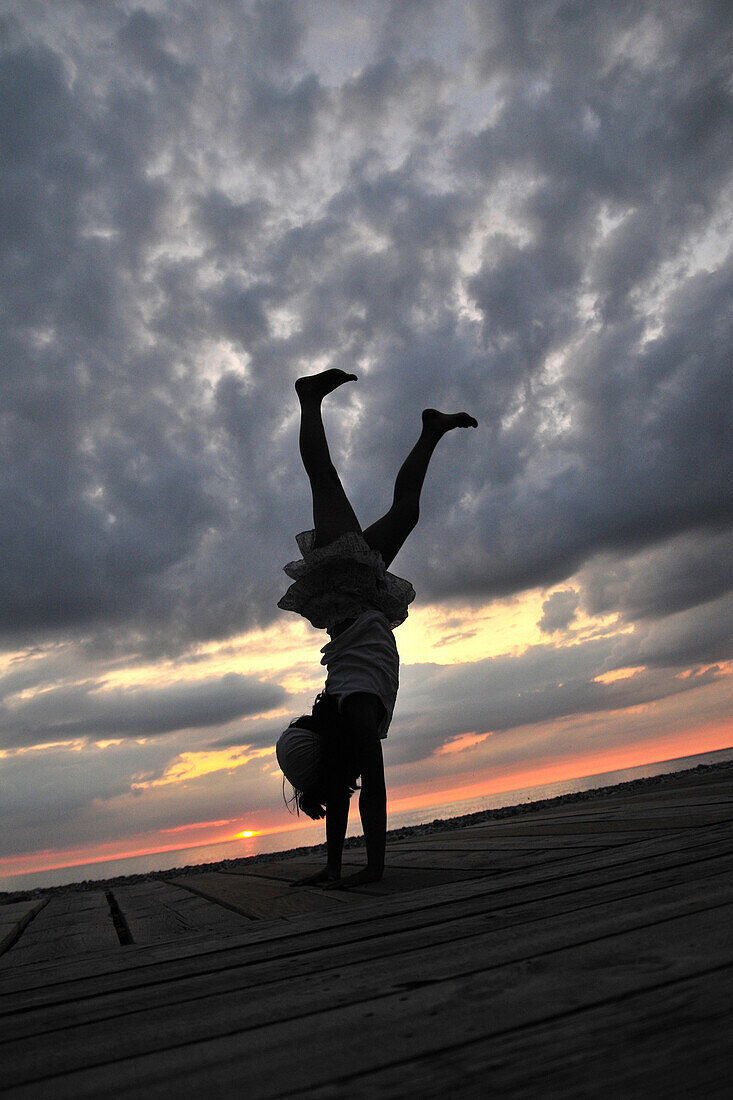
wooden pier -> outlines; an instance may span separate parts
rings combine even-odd
[[[400,1097],[653,1098],[730,1096],[733,1045],[733,766],[681,774],[666,782],[523,813],[471,827],[392,841],[384,882],[346,894],[288,885],[317,861],[250,864],[238,873],[212,872],[0,906],[0,1093],[34,1100],[91,1097],[212,1097],[340,1099]]]

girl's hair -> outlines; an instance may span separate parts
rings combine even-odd
[[[317,785],[306,791],[292,787],[292,794],[289,799],[285,793],[285,780],[283,780],[283,798],[290,812],[298,815],[302,812],[316,821],[324,817],[329,796],[335,793],[351,795],[358,786],[357,780],[360,770],[352,742],[341,720],[336,699],[323,691],[316,697],[311,715],[298,720],[298,724],[313,730],[318,734],[321,744],[319,779]]]
[[[314,792],[304,792],[289,784],[290,796],[286,792],[286,780],[283,776],[283,800],[289,811],[298,816],[302,812],[316,821],[325,816],[326,809],[325,805],[326,801],[325,791],[318,795]]]

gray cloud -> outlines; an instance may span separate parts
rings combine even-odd
[[[327,363],[359,371],[360,383],[326,410],[333,452],[360,517],[368,523],[388,507],[394,474],[417,434],[422,407],[468,408],[480,420],[479,432],[446,438],[427,477],[420,527],[395,564],[426,600],[483,602],[530,587],[575,584],[583,612],[616,615],[630,633],[564,649],[554,666],[543,646],[515,663],[480,663],[465,673],[407,672],[400,752],[415,759],[451,735],[497,721],[507,729],[690,691],[678,672],[730,658],[731,354],[733,347],[728,9],[719,2],[619,5],[517,4],[504,0],[461,4],[286,2],[65,5],[10,0],[0,23],[0,363],[0,542],[0,632],[5,650],[20,654],[4,673],[4,733],[8,744],[32,744],[40,737],[165,735],[190,726],[217,728],[217,745],[238,744],[237,719],[283,702],[283,691],[245,678],[151,692],[100,692],[100,667],[179,653],[273,621],[295,532],[311,523],[307,484],[298,462],[292,380]],[[549,595],[540,623],[546,633],[573,629],[576,604],[562,591]],[[594,677],[625,665],[648,668],[629,680],[599,685]],[[444,711],[440,693],[463,700]]]
[[[682,668],[687,665],[704,664],[730,660],[733,653],[733,595],[729,594],[687,610],[668,615],[649,624],[640,624],[626,643],[627,664],[644,663],[658,667]]]
[[[257,761],[197,777],[178,784],[132,789],[131,784],[157,780],[185,747],[167,740],[139,745],[133,741],[101,749],[91,744],[73,753],[55,748],[17,754],[2,761],[3,795],[0,805],[0,856],[5,857],[33,850],[58,851],[88,843],[90,836],[99,846],[126,837],[133,846],[137,836],[148,845],[150,831],[180,828],[181,823],[234,819],[277,805],[281,790],[280,780],[270,773],[272,767]],[[170,843],[186,846],[186,833],[171,832]]]
[[[327,32],[347,39],[353,12],[336,14],[324,3],[173,6],[64,10],[60,38],[41,5],[12,5],[3,40],[2,277],[9,326],[4,336],[3,440],[10,459],[3,482],[2,630],[26,638],[82,628],[105,637],[131,628],[138,645],[170,649],[271,619],[280,584],[271,564],[288,556],[295,512],[309,513],[290,429],[292,378],[318,362],[369,364],[348,439],[334,415],[334,450],[351,459],[344,476],[366,521],[388,503],[390,481],[426,404],[469,405],[483,423],[469,450],[451,439],[430,474],[421,530],[402,557],[426,597],[489,596],[564,579],[600,552],[635,548],[730,520],[730,262],[701,253],[702,271],[690,267],[690,250],[719,223],[730,166],[724,137],[731,118],[720,4],[689,5],[676,21],[657,5],[563,13],[547,2],[519,14],[511,4],[468,5],[458,20],[441,6],[369,8],[363,43],[348,74],[332,67],[321,47]],[[462,313],[466,297],[479,316]]]
[[[283,704],[286,694],[282,688],[233,672],[214,680],[177,682],[165,687],[145,688],[106,688],[96,682],[51,688],[36,694],[8,699],[2,706],[0,713],[3,747],[85,738],[93,740],[120,737],[144,737],[168,734],[181,730],[224,725],[235,719],[271,710]]]
[[[558,631],[563,631],[567,629],[575,618],[579,601],[579,593],[573,589],[564,589],[551,594],[543,604],[543,614],[537,625],[543,633],[551,634]]]
[[[584,603],[590,614],[621,613],[627,622],[648,619],[656,619],[701,605],[706,605],[724,595],[733,587],[733,536],[729,530],[705,532],[699,531],[685,533],[658,546],[625,556],[600,556],[581,572]]]
[[[535,645],[517,657],[509,655],[462,665],[419,665],[402,668],[401,692],[389,754],[390,763],[398,764],[427,759],[446,742],[465,733],[502,733],[512,744],[508,732],[528,726],[597,713],[621,711],[708,686],[722,678],[721,670],[713,662],[730,660],[733,655],[733,637],[730,630],[731,600],[726,598],[724,606],[684,613],[637,635],[619,635],[576,644],[560,649],[551,645]],[[636,667],[637,671],[623,678],[606,681],[597,678],[616,670]],[[679,677],[679,671],[698,665],[692,674]],[[461,761],[450,761],[460,769]]]
[[[44,831],[48,840],[49,824],[47,814],[54,821],[54,827],[65,827],[69,840],[78,826],[77,815],[88,813],[92,803],[106,802],[129,793],[130,784],[158,776],[179,752],[178,747],[160,742],[143,746],[128,742],[123,744],[104,748],[90,745],[72,753],[58,747],[13,755],[3,761],[2,832],[8,837],[22,829],[37,829],[37,842],[43,847]],[[44,815],[38,813],[39,802],[44,808]]]

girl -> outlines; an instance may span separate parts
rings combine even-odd
[[[322,398],[357,376],[335,368],[298,380],[295,385],[301,408],[299,450],[312,489],[314,529],[296,536],[303,558],[284,567],[293,583],[277,606],[303,615],[314,627],[325,629],[332,640],[321,650],[328,673],[324,691],[317,699],[311,715],[296,719],[277,741],[277,756],[281,769],[294,788],[296,805],[314,819],[326,818],[327,862],[324,869],[292,885],[316,884],[341,889],[381,879],[384,868],[386,833],[386,793],[381,742],[387,735],[397,695],[399,659],[392,630],[407,618],[407,607],[416,595],[410,583],[386,571],[418,520],[420,494],[432,452],[444,434],[454,428],[478,427],[476,420],[465,413],[448,415],[429,408],[422,413],[422,433],[397,475],[392,506],[382,518],[362,531],[330,456],[321,415]],[[367,867],[342,879],[341,864],[350,798],[360,776],[359,810],[366,844]]]

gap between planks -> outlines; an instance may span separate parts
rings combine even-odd
[[[333,985],[321,983],[320,1006],[312,1010],[317,988],[302,991],[305,1013],[288,1015],[288,997],[280,1000],[280,1016],[244,1024],[242,1018],[249,1006],[239,993],[219,1005],[218,1025],[210,1012],[193,1009],[187,1021],[181,1019],[182,1008],[139,1013],[123,1030],[110,1022],[108,1055],[98,1029],[80,1049],[68,1039],[50,1047],[53,1076],[39,1070],[38,1053],[29,1049],[26,1078],[21,1064],[15,1080],[36,1086],[48,1079],[57,1098],[95,1095],[112,1087],[130,1095],[144,1087],[146,1097],[163,1094],[154,1085],[173,1090],[219,1089],[234,1081],[245,1083],[248,1094],[262,1097],[279,1095],[293,1071],[293,1061],[281,1057],[283,1050],[298,1050],[297,1073],[301,1089],[353,1071],[365,1072],[393,1059],[396,1052],[414,1057],[456,1045],[477,1031],[501,1036],[510,1028],[536,1027],[563,1014],[577,1013],[648,990],[661,990],[703,975],[715,977],[733,966],[732,950],[727,933],[731,904],[723,912],[712,908],[639,927],[628,927],[584,942],[547,944],[549,932],[545,930],[545,951],[532,951],[531,959],[545,958],[542,966],[527,967],[525,960],[496,961],[474,953],[471,970],[425,979],[424,961],[395,975],[393,968],[381,977],[366,967],[366,986],[360,991],[352,989],[357,976],[343,982],[352,1001],[336,1005]],[[642,969],[637,962],[652,952],[653,965]],[[590,970],[595,975],[592,984],[582,979]],[[359,1038],[345,1044],[344,1034]],[[252,1041],[244,1042],[245,1032],[251,1031]],[[628,962],[619,967],[619,955]]]
[[[438,919],[457,905],[483,905],[487,899],[524,889],[565,893],[580,888],[588,876],[626,880],[642,877],[666,867],[689,866],[730,853],[731,843],[725,834],[717,840],[701,840],[686,838],[670,852],[658,841],[651,842],[631,860],[627,852],[622,862],[618,852],[591,861],[587,855],[572,857],[560,867],[535,868],[502,877],[457,884],[430,892],[428,896],[400,895],[339,912],[302,917],[295,925],[282,921],[264,922],[242,938],[238,937],[225,945],[209,939],[159,947],[128,948],[113,959],[90,959],[77,966],[62,963],[28,969],[14,976],[0,974],[0,1005],[5,990],[15,998],[24,990],[26,1000],[42,1000],[49,996],[64,996],[70,985],[84,985],[88,979],[132,985],[145,974],[163,976],[172,969],[215,967],[217,959],[233,950],[248,954],[259,949],[284,951],[287,941],[296,949],[308,949],[308,945],[321,939],[376,931],[385,920],[403,919],[408,922]],[[60,983],[58,994],[53,993],[54,983]]]

